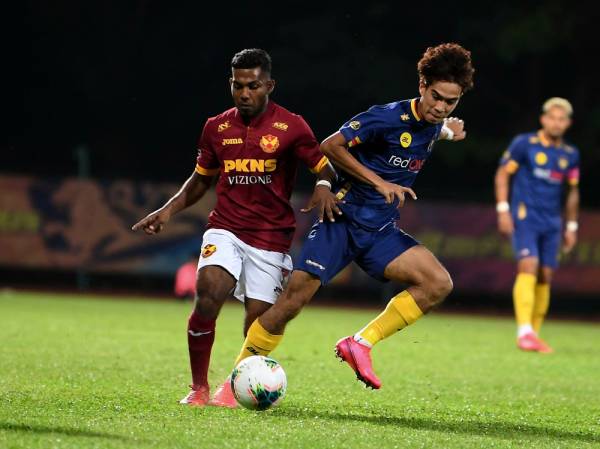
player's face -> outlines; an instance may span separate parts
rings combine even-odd
[[[232,76],[230,79],[231,90],[234,103],[241,114],[246,117],[251,118],[256,116],[263,112],[266,106],[268,95],[273,91],[275,83],[268,74],[264,73],[259,67],[252,69],[232,69]]]
[[[441,81],[437,81],[428,86],[420,82],[419,90],[421,97],[419,104],[419,113],[426,121],[435,124],[440,123],[454,111],[460,99],[462,92],[461,87],[456,83]]]
[[[561,139],[571,124],[571,120],[567,112],[564,108],[556,106],[551,108],[540,117],[540,120],[544,133],[553,139]]]

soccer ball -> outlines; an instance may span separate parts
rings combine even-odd
[[[287,384],[287,380],[285,372],[279,363],[273,359],[263,356],[251,356],[241,361],[233,370],[231,376],[231,387],[234,395],[238,403],[246,408],[253,410],[265,410],[276,405],[282,400],[285,395]]]

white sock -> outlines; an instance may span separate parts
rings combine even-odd
[[[525,324],[523,325],[519,325],[517,334],[518,338],[519,338],[529,333],[531,333],[535,334],[535,333],[531,325],[532,324]]]
[[[356,333],[353,338],[354,338],[354,340],[360,344],[369,348],[372,348],[372,344],[361,336],[360,333]]]

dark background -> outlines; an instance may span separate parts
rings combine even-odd
[[[541,103],[550,96],[564,96],[573,102],[576,120],[568,138],[582,150],[582,206],[600,208],[593,173],[600,169],[598,125],[600,121],[597,14],[592,3],[558,2],[486,2],[468,6],[456,2],[411,4],[412,8],[404,2],[355,2],[310,4],[305,2],[200,2],[186,3],[143,0],[124,2],[90,1],[26,1],[23,33],[8,37],[8,66],[23,69],[10,71],[5,105],[10,113],[1,140],[0,172],[60,176],[77,174],[76,148],[87,147],[91,156],[91,176],[98,178],[182,182],[194,168],[195,144],[205,119],[232,106],[228,88],[229,62],[234,52],[247,47],[263,47],[273,56],[273,76],[278,82],[274,100],[305,117],[320,140],[336,130],[348,118],[372,105],[417,96],[416,63],[426,47],[453,40],[471,49],[476,71],[476,88],[465,96],[455,113],[467,122],[468,140],[460,144],[441,143],[415,186],[420,197],[430,199],[459,199],[465,201],[493,201],[492,182],[497,160],[514,134],[536,129]],[[300,183],[307,189],[311,176],[303,175]]]

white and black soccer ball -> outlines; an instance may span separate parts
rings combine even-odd
[[[253,410],[265,410],[277,405],[284,397],[286,392],[287,382],[286,374],[280,364],[275,360],[271,358],[263,356],[251,356],[241,361],[232,371],[230,380],[233,393],[238,403],[246,408]]]

